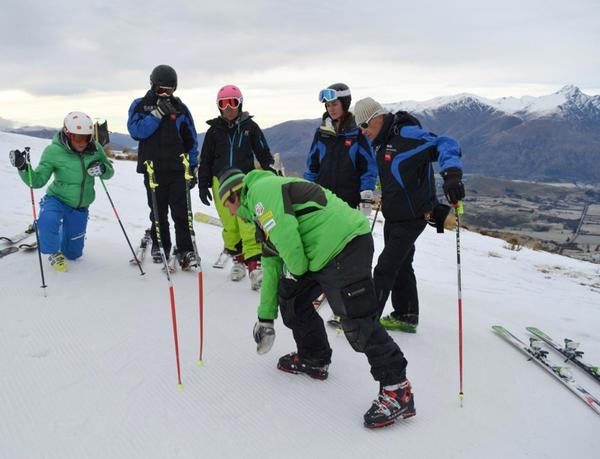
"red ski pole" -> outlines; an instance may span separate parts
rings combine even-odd
[[[457,275],[458,297],[458,331],[459,335],[458,339],[459,343],[459,393],[460,405],[462,408],[464,395],[463,388],[463,355],[462,310],[462,296],[461,273],[460,239],[460,216],[465,212],[461,200],[454,206],[456,219],[456,242],[457,264]]]
[[[173,285],[170,274],[167,259],[161,239],[158,212],[158,207],[155,188],[159,187],[154,176],[153,161],[145,161],[145,165],[147,170],[149,184],[151,191],[155,230],[156,236],[169,286],[172,319],[174,339],[178,382],[178,387],[183,390],[183,385],[181,380],[180,363],[177,324],[174,291]]]

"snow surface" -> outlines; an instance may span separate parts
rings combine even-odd
[[[227,271],[210,268],[222,248],[218,227],[195,224],[199,250],[204,259],[204,367],[197,366],[199,343],[197,275],[178,271],[173,277],[178,323],[183,391],[177,385],[168,285],[159,265],[145,263],[145,276],[127,262],[131,255],[103,188],[98,183],[96,203],[92,204],[84,257],[69,264],[69,273],[55,273],[44,259],[48,297],[43,297],[36,253],[19,253],[0,259],[0,458],[277,458],[281,457],[434,458],[596,458],[600,447],[600,417],[544,371],[490,331],[491,324],[502,324],[524,339],[527,335],[524,326],[535,325],[558,339],[566,336],[581,341],[588,361],[600,363],[600,294],[598,265],[541,252],[507,250],[501,240],[461,231],[464,314],[464,407],[459,404],[455,233],[438,234],[429,227],[418,241],[415,262],[421,297],[421,323],[417,334],[391,333],[409,359],[408,376],[414,387],[417,416],[375,432],[362,427],[362,417],[379,389],[370,376],[366,359],[352,350],[343,336],[327,330],[334,351],[329,380],[323,382],[275,370],[278,357],[295,349],[291,334],[278,319],[276,323],[277,338],[270,354],[256,355],[252,334],[259,294],[251,290],[247,278],[236,284],[228,280]],[[116,176],[106,184],[132,241],[138,241],[148,224],[143,183],[132,162],[115,162]],[[30,194],[6,159],[0,163],[0,233],[14,234],[31,221]],[[48,141],[0,132],[0,151],[31,145],[34,165]],[[575,367],[574,377],[598,397],[600,386]],[[377,222],[374,235],[378,252],[382,245],[382,226]],[[194,194],[194,207],[214,214],[214,208],[204,208]],[[36,204],[43,192],[36,190]],[[323,317],[331,313],[323,306]]]

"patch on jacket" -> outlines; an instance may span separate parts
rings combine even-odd
[[[350,147],[352,145],[352,141],[350,139],[346,139],[344,142],[344,146],[346,147]]]
[[[270,218],[262,224],[265,231],[268,232],[272,230],[276,225],[274,218],[270,217],[272,218]]]
[[[255,212],[257,216],[261,216],[263,214],[264,210],[264,204],[263,206],[262,202],[258,202],[255,206]]]

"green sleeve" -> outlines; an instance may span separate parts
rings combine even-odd
[[[261,260],[263,275],[262,283],[260,293],[260,304],[257,311],[259,319],[266,320],[273,320],[277,318],[278,314],[278,292],[279,280],[282,274],[282,267],[283,263],[280,257],[274,256],[263,256]]]
[[[29,165],[27,169],[23,171],[19,171],[19,174],[24,183],[36,189],[45,186],[51,176],[54,169],[54,166],[50,160],[52,156],[52,145],[49,145],[44,151],[41,157],[39,165],[34,169]],[[30,179],[29,172],[31,172],[31,184]]]

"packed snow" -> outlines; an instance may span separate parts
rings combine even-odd
[[[277,358],[295,349],[291,334],[277,319],[277,337],[271,353],[257,356],[252,331],[259,297],[246,278],[237,284],[228,280],[228,271],[210,267],[222,249],[219,227],[194,224],[204,271],[204,366],[197,365],[199,346],[198,278],[194,273],[178,272],[173,275],[184,390],[178,389],[168,284],[160,266],[146,259],[144,277],[129,261],[131,254],[102,186],[98,183],[90,214],[84,257],[69,264],[69,273],[56,273],[44,258],[43,268],[48,288],[43,296],[37,253],[16,253],[0,259],[0,458],[272,458],[287,457],[534,458],[595,457],[600,449],[600,417],[549,375],[492,332],[491,325],[501,324],[523,339],[527,338],[526,326],[536,326],[560,340],[565,336],[580,342],[588,361],[600,363],[600,271],[598,265],[527,249],[512,252],[501,240],[461,231],[464,334],[464,404],[460,407],[459,394],[456,240],[454,231],[440,235],[428,227],[418,241],[415,262],[422,305],[418,334],[391,333],[409,360],[407,372],[414,388],[417,416],[378,430],[364,429],[361,418],[378,392],[364,356],[354,353],[343,336],[327,330],[334,353],[327,382],[277,371]],[[48,141],[0,132],[0,149],[6,155],[0,165],[0,234],[9,235],[22,231],[32,219],[31,193],[8,162],[8,150],[30,146],[34,165]],[[137,244],[149,222],[143,181],[132,162],[117,161],[115,177],[105,182],[132,243]],[[575,367],[572,374],[595,395],[600,397],[600,385]],[[374,231],[377,253],[382,249],[382,225],[377,222]],[[193,192],[194,209],[217,214],[202,204]],[[324,305],[319,312],[327,319],[331,312]],[[36,207],[44,190],[35,190]]]

